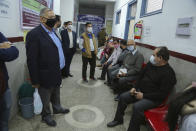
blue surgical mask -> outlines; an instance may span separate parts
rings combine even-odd
[[[150,62],[154,65],[156,65],[157,64],[155,60],[155,56],[154,58],[153,54],[150,58]]]
[[[133,50],[134,52],[134,48],[135,49],[133,45],[129,46],[127,46],[127,49],[132,52]]]

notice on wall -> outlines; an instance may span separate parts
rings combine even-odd
[[[40,20],[39,13],[42,8],[47,7],[51,8],[52,10],[53,4],[53,0],[20,0],[20,5],[21,21],[21,28],[24,29],[31,29],[39,25],[40,24]]]
[[[95,35],[96,37],[98,33],[104,25],[105,21],[105,18],[101,16],[89,15],[79,15],[78,18],[78,22],[91,22],[93,27],[93,32]]]
[[[144,31],[144,37],[150,37],[151,35],[151,27],[149,26],[145,26]]]
[[[0,17],[5,18],[10,18],[11,16],[11,4],[10,0],[0,0]]]

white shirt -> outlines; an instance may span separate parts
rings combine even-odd
[[[90,45],[91,51],[94,51],[94,46],[93,41],[94,40],[90,39]]]
[[[70,33],[68,30],[68,34],[70,42],[69,48],[73,48],[73,39],[72,30]]]

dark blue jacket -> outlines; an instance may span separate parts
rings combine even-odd
[[[45,88],[48,88],[60,86],[62,80],[61,77],[61,71],[59,61],[59,56],[58,49],[53,41],[48,34],[43,28],[41,25],[40,25],[29,32],[26,37],[26,47],[27,63],[31,79],[31,81],[33,85],[38,84]]]
[[[63,30],[61,32],[62,43],[64,52],[65,55],[73,52],[70,52],[69,48],[70,44],[70,41],[67,29]],[[76,34],[73,30],[72,32],[73,40],[73,47],[75,53],[76,50]]]
[[[8,62],[13,60],[17,58],[19,54],[19,52],[17,48],[13,46],[9,47],[11,48],[5,49],[0,49],[0,67],[4,75],[4,79],[6,84],[6,89],[8,86],[8,78],[9,80],[7,69],[5,65],[5,62]],[[0,32],[0,43],[2,43],[8,41],[4,35]]]

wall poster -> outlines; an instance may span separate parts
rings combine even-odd
[[[53,6],[53,0],[20,0],[20,14],[21,28],[24,29],[31,29],[39,25],[40,23],[39,13],[42,8],[47,7],[51,8],[52,10]]]

